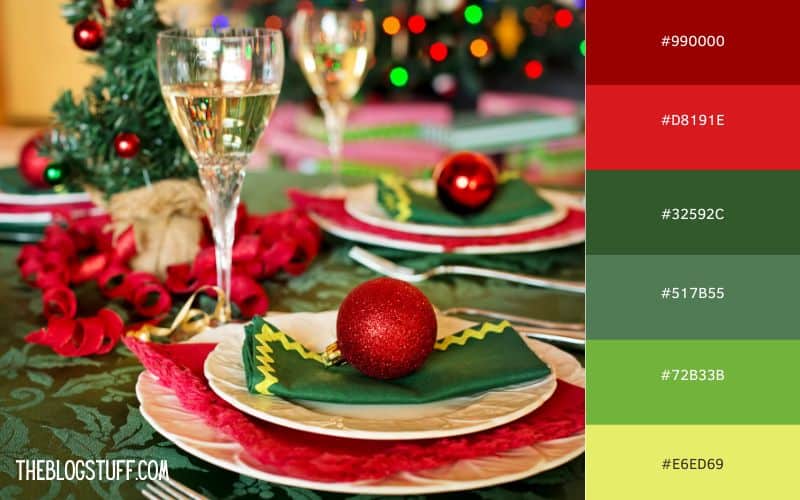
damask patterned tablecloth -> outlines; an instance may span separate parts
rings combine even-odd
[[[142,418],[133,389],[142,366],[122,344],[107,356],[87,358],[63,358],[42,347],[24,343],[23,336],[43,324],[39,293],[19,280],[14,260],[19,249],[18,245],[0,243],[0,498],[142,498],[134,481],[19,481],[16,459],[78,460],[83,459],[167,459],[170,476],[212,498],[287,498],[292,499],[357,498],[271,484],[228,472],[185,453],[155,432]],[[488,280],[445,277],[418,284],[437,307],[472,306],[563,321],[583,321],[584,297]],[[376,275],[348,260],[343,243],[330,238],[317,260],[305,274],[291,279],[284,277],[265,283],[273,311],[320,311],[334,308],[355,285]],[[440,495],[444,498],[523,499],[584,499],[582,456],[558,468],[515,483],[468,492]],[[243,198],[252,212],[261,213],[286,207],[287,201],[283,193],[287,187],[313,188],[323,186],[327,179],[279,172],[259,172],[248,175]],[[99,294],[83,291],[78,301],[91,309],[102,302]],[[582,280],[583,266],[559,269],[556,276]]]

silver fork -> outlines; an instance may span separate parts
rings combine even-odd
[[[450,316],[466,315],[471,316],[481,316],[496,319],[505,319],[512,323],[515,327],[522,326],[544,329],[567,331],[585,332],[585,323],[572,323],[568,322],[552,321],[509,314],[491,310],[469,307],[452,307],[439,312],[440,314]]]
[[[141,492],[144,497],[150,500],[208,500],[208,498],[186,486],[174,480],[168,478],[161,480],[155,480],[147,483]]]
[[[396,264],[389,260],[374,254],[358,246],[353,246],[349,252],[349,256],[356,261],[378,273],[407,282],[421,282],[434,276],[448,274],[467,275],[499,279],[539,287],[577,293],[585,293],[585,282],[579,282],[555,279],[463,265],[440,265],[419,273],[413,269]]]
[[[501,319],[508,320],[517,331],[527,337],[545,341],[568,345],[578,349],[584,349],[586,341],[585,336],[585,323],[570,323],[544,320],[519,316],[483,309],[463,307],[456,307],[439,311],[439,314],[447,316],[482,316],[494,319]]]

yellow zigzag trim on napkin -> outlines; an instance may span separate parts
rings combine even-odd
[[[507,182],[511,180],[520,179],[521,176],[519,171],[511,170],[507,170],[500,173],[498,177],[498,183],[501,184]]]
[[[444,351],[454,344],[464,346],[469,339],[474,339],[483,340],[488,333],[501,333],[507,328],[512,325],[506,320],[496,324],[486,322],[481,325],[480,329],[469,328],[458,334],[452,335],[439,340],[434,344],[434,349]]]
[[[278,382],[273,365],[274,361],[270,355],[274,352],[268,343],[278,341],[286,351],[296,351],[303,359],[312,360],[324,364],[324,360],[320,354],[309,351],[298,342],[290,339],[281,331],[271,329],[266,323],[262,328],[261,333],[254,335],[255,340],[259,343],[256,347],[257,353],[256,358],[261,364],[256,368],[264,375],[264,380],[255,386],[256,391],[263,394],[269,394],[269,387]]]
[[[393,217],[394,219],[402,222],[408,220],[411,216],[411,200],[402,183],[395,175],[382,175],[380,178],[384,185],[394,194],[394,198],[390,198],[385,195],[382,198],[384,202],[389,208],[398,211]]]

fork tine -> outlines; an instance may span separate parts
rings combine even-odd
[[[178,491],[159,481],[152,481],[146,485],[144,490],[143,490],[155,495],[160,500],[189,500],[191,499]]]
[[[166,478],[161,480],[194,500],[209,500],[205,496],[183,484],[170,478]]]
[[[157,487],[151,483],[147,483],[141,493],[148,499],[163,500],[175,500],[175,498]]]
[[[347,255],[357,262],[374,271],[379,273],[400,279],[416,278],[417,274],[415,270],[404,266],[401,266],[391,261],[366,250],[358,246],[353,246]]]
[[[150,485],[146,485],[145,488],[140,491],[141,492],[143,496],[149,500],[167,500],[167,497],[163,497],[157,496],[149,492],[148,487]]]
[[[171,481],[172,484],[169,483],[164,480],[155,480],[151,483],[155,485],[155,486],[172,495],[176,498],[180,500],[194,500],[196,497],[183,493],[180,489],[173,485],[178,483],[174,481]]]

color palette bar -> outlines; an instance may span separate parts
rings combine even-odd
[[[790,63],[800,2],[739,3],[717,0],[677,0],[648,2],[612,0],[588,4],[587,111],[587,499],[619,499],[800,498],[793,476],[797,461],[792,453],[800,443],[800,400],[795,397],[800,341],[797,313],[800,300],[800,232],[795,221],[800,198],[800,165],[796,123],[800,108],[800,65]]]
[[[796,468],[796,451],[800,445],[800,434],[795,426],[740,425],[733,426],[657,425],[594,425],[587,428],[587,500],[633,499],[662,500],[738,499],[792,499],[797,497]]]

